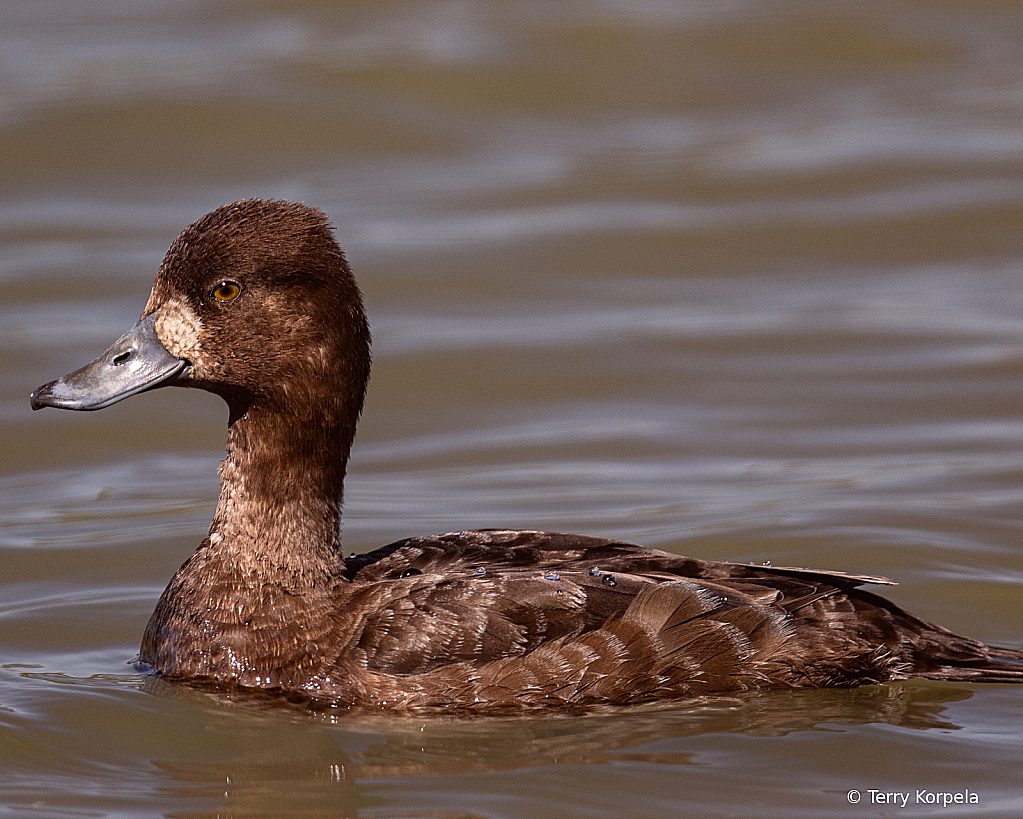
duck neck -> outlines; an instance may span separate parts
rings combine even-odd
[[[353,433],[322,419],[293,418],[252,406],[233,420],[229,429],[227,456],[220,468],[221,487],[219,499],[206,547],[224,558],[233,568],[260,578],[263,583],[275,583],[300,591],[324,582],[324,578],[340,576],[343,565],[339,534],[344,479]]]

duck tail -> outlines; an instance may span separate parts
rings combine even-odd
[[[854,594],[857,602],[865,602],[886,610],[890,618],[889,625],[898,636],[901,647],[894,652],[904,664],[898,673],[898,677],[911,677],[958,682],[1004,683],[1023,684],[1023,650],[988,645],[974,639],[959,635],[939,625],[925,621],[907,612],[892,602],[858,588]]]
[[[942,664],[936,668],[914,675],[930,679],[963,682],[1006,683],[1023,683],[1023,650],[989,646],[978,643],[979,652],[973,657],[960,659],[942,658]]]

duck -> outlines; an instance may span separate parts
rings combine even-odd
[[[338,708],[487,713],[617,706],[785,688],[863,685],[914,677],[961,682],[1023,683],[1023,650],[989,646],[918,618],[862,586],[893,584],[881,576],[703,560],[592,536],[532,530],[480,529],[403,539],[367,553],[344,557],[339,534],[345,474],[370,375],[370,331],[360,289],[325,213],[303,203],[250,198],[217,208],[190,225],[172,242],[139,321],[95,361],[32,392],[31,407],[97,411],[136,394],[169,386],[201,389],[221,397],[229,409],[226,457],[219,468],[220,494],[209,532],[167,585],[143,634],[137,665],[142,672],[185,684]]]

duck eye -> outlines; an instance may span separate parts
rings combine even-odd
[[[232,281],[222,281],[215,286],[211,292],[212,297],[216,300],[224,303],[232,301],[237,298],[241,291],[240,285]]]

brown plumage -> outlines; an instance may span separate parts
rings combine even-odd
[[[231,410],[219,503],[208,535],[170,582],[146,629],[139,659],[156,674],[203,685],[240,686],[329,704],[478,711],[632,703],[783,686],[847,686],[914,676],[963,681],[1023,682],[1023,651],[993,648],[922,621],[859,585],[891,582],[875,577],[704,561],[595,538],[549,532],[485,530],[409,539],[345,561],[339,543],[340,505],[346,466],[369,374],[369,331],[357,285],[321,211],[279,201],[246,200],[217,209],[186,229],[170,247],[140,322],[95,362],[34,392],[32,405],[95,410],[142,390],[171,385],[202,388],[222,396]]]

